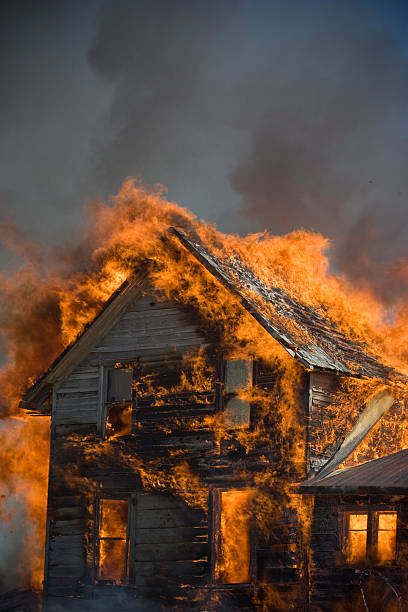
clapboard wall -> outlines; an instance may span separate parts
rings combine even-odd
[[[285,478],[296,480],[288,465],[274,420],[279,410],[271,404],[270,419],[270,435],[257,447],[246,450],[231,437],[225,440],[215,440],[216,433],[204,420],[219,410],[220,386],[216,371],[213,388],[190,399],[180,393],[160,406],[152,396],[139,401],[136,413],[137,431],[111,445],[111,455],[107,458],[94,451],[100,442],[97,433],[101,366],[111,367],[118,363],[137,361],[145,371],[158,371],[170,363],[180,364],[183,355],[195,349],[204,348],[217,369],[218,335],[190,309],[168,301],[149,292],[135,300],[114,326],[62,383],[55,387],[53,403],[45,585],[46,611],[89,609],[86,602],[112,599],[112,606],[120,605],[121,609],[159,610],[164,602],[169,606],[184,605],[186,609],[200,608],[211,592],[211,514],[208,507],[192,507],[181,496],[146,492],[137,470],[133,470],[129,459],[137,457],[144,466],[157,459],[159,469],[167,469],[174,454],[182,452],[184,460],[210,493],[211,488],[238,488],[251,485],[257,475],[269,465],[285,471]],[[305,572],[302,566],[305,557],[294,512],[281,506],[269,538],[262,537],[254,531],[254,583],[270,584],[288,603],[287,608],[302,610],[307,603]],[[93,502],[98,496],[133,500],[136,506],[135,545],[131,561],[135,569],[132,588],[96,583],[94,562],[95,512]],[[313,454],[313,438],[318,432],[335,384],[335,376],[303,373],[303,390],[299,397],[299,419],[309,437],[308,456],[318,463],[318,457]],[[221,601],[219,609],[253,609],[253,585],[238,589],[217,586],[211,595]],[[274,391],[277,379],[273,372],[258,370],[253,380],[279,401]],[[300,478],[307,478],[307,457],[305,452],[304,472]],[[276,509],[279,503],[271,491]]]
[[[148,294],[136,299],[130,308],[96,347],[92,347],[89,354],[56,390],[56,404],[53,418],[56,428],[62,425],[65,432],[72,426],[75,432],[77,425],[96,425],[98,419],[99,365],[112,366],[118,362],[124,362],[138,359],[147,367],[168,359],[171,354],[183,354],[208,342],[197,318],[192,316],[191,309],[184,309],[176,304],[160,300],[158,296]]]
[[[118,362],[128,362],[137,359],[147,368],[153,368],[159,364],[210,342],[209,334],[202,331],[200,322],[189,310],[149,293],[137,299],[97,346],[92,347],[88,355],[54,391],[50,466],[45,593],[48,611],[72,595],[90,597],[92,589],[92,545],[87,542],[88,535],[92,530],[93,512],[91,501],[96,493],[111,496],[125,496],[140,487],[140,479],[132,472],[117,465],[117,475],[105,465],[99,466],[91,463],[81,469],[72,471],[72,465],[80,463],[86,443],[78,446],[76,436],[91,436],[96,434],[100,387],[100,365],[111,366]],[[196,522],[197,512],[184,513],[184,518],[174,510],[143,508],[148,503],[163,504],[162,498],[143,497],[139,498],[140,508],[137,515],[139,521],[151,520],[157,526],[156,512],[172,514],[168,521],[176,521],[177,525],[169,524],[162,529],[174,528],[177,535],[190,533],[180,528],[196,529],[194,538],[202,535],[202,515]],[[147,542],[143,543],[141,536],[140,547],[136,549],[138,568],[136,583],[140,586],[147,586],[150,570],[161,561],[160,556],[164,545],[168,557],[169,544],[157,543],[150,558],[147,552]],[[203,554],[201,539],[196,542],[190,536],[184,546],[185,555],[189,544],[196,544],[198,559],[209,557]],[[87,491],[87,477],[99,483],[101,491]],[[170,558],[169,565],[163,575],[174,573],[176,559]],[[152,527],[150,539],[158,538],[157,527]],[[182,559],[183,539],[176,548]],[[169,537],[169,532],[162,531],[162,537]],[[182,524],[187,515],[191,523]],[[199,564],[189,569],[199,570]],[[203,529],[208,534],[208,526]]]

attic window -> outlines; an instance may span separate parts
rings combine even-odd
[[[98,527],[97,550],[97,576],[98,580],[107,581],[116,584],[122,584],[127,581],[128,569],[129,536],[128,531],[128,500],[106,499],[100,499],[98,507]]]
[[[366,511],[359,510],[346,512],[344,517],[345,523],[343,547],[343,551],[347,563],[351,565],[360,564],[365,564],[388,565],[394,563],[396,554],[397,518],[397,512],[393,510],[388,511],[367,509]]]
[[[252,387],[253,381],[253,360],[248,360],[239,359],[237,360],[227,360],[225,363],[225,420],[228,427],[238,427],[250,425],[250,404],[248,400],[243,398],[238,395],[246,389]]]
[[[132,431],[132,399],[133,371],[120,368],[108,368],[106,367],[101,369],[102,390],[101,391],[101,407],[100,428],[102,437],[115,435],[118,436],[129,435]]]
[[[251,554],[251,532],[250,528],[251,506],[253,494],[252,490],[232,490],[226,491],[214,490],[213,495],[213,507],[214,519],[213,523],[214,535],[213,549],[214,559],[213,567],[215,581],[224,584],[237,584],[250,582]]]

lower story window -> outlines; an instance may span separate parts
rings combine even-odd
[[[98,580],[108,581],[117,584],[122,584],[127,581],[128,571],[129,541],[128,519],[129,507],[128,500],[108,499],[99,499],[98,510],[97,562],[97,576]]]
[[[216,581],[225,584],[249,583],[250,579],[251,545],[250,528],[251,507],[253,494],[252,490],[236,490],[222,491],[216,490],[214,494],[214,546],[213,551],[215,556],[214,571]]]
[[[397,519],[397,512],[377,512],[377,561],[382,564],[392,563],[395,561],[396,551]]]
[[[397,512],[393,510],[387,511],[367,509],[367,510],[346,511],[344,516],[345,522],[343,550],[347,563],[352,565],[370,563],[381,565],[391,564],[395,561],[396,551],[397,523]]]

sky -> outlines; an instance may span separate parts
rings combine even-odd
[[[266,229],[279,234],[302,228],[321,232],[332,240],[331,256],[334,268],[358,283],[368,283],[388,301],[400,290],[390,272],[399,260],[408,258],[407,223],[408,170],[408,3],[389,0],[290,0],[97,0],[77,1],[5,0],[0,6],[0,219],[14,221],[21,230],[48,244],[67,243],[81,226],[84,203],[116,193],[126,176],[140,177],[145,183],[166,185],[168,196],[226,232],[252,232]],[[5,268],[13,264],[3,251],[1,262]]]

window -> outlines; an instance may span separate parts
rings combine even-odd
[[[397,512],[377,512],[377,560],[379,564],[387,564],[395,562],[396,546],[397,520]]]
[[[225,364],[225,419],[228,426],[233,427],[247,426],[250,422],[250,405],[249,401],[238,396],[239,392],[252,386],[253,380],[253,360],[240,360],[227,360]]]
[[[131,369],[113,368],[101,367],[100,376],[100,416],[99,429],[102,437],[116,435],[129,435],[132,431],[132,400],[133,372]]]
[[[213,576],[215,581],[224,584],[233,584],[246,583],[250,582],[251,566],[251,507],[253,494],[252,490],[234,490],[226,491],[214,490],[213,495]]]
[[[97,533],[98,531],[96,558],[97,562],[97,579],[114,583],[115,584],[122,584],[126,582],[128,574],[129,536],[128,521],[129,505],[127,500],[109,499],[99,499],[98,507],[97,526]]]
[[[344,530],[343,553],[348,564],[373,564],[384,565],[391,564],[395,561],[396,551],[397,519],[397,512],[393,510],[386,511],[380,510],[367,509],[367,510],[346,511],[344,517]]]
[[[347,561],[349,564],[353,564],[365,561],[367,557],[367,535],[368,517],[367,513],[350,513],[348,516],[348,531],[347,554]]]

